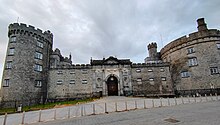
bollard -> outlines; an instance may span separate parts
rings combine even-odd
[[[217,93],[215,93],[216,99],[216,101],[218,101],[218,97]]]
[[[127,105],[127,101],[125,101],[125,111],[128,111]]]
[[[202,102],[202,96],[200,94],[200,102]]]
[[[7,113],[5,113],[5,115],[3,125],[6,125],[7,117]]]
[[[210,94],[211,101],[213,101],[212,94]]]
[[[193,96],[195,104],[196,102],[196,98],[194,94]]]
[[[118,112],[117,107],[117,102],[115,102],[115,108],[116,112]]]
[[[168,102],[168,106],[170,106],[170,101],[168,96],[167,100]]]
[[[84,116],[86,116],[86,106],[87,105],[83,106],[84,112]]]
[[[152,99],[152,107],[155,107],[154,103],[154,99]]]
[[[21,124],[23,125],[24,123],[25,115],[25,111],[23,111],[22,116],[22,120]]]
[[[190,103],[190,99],[188,94],[187,99],[188,97],[188,103]]]
[[[177,105],[177,101],[175,96],[174,98],[175,102],[175,105]]]
[[[105,103],[105,113],[108,113],[107,108],[107,103]]]
[[[54,110],[54,120],[56,120],[56,107]]]
[[[182,104],[184,104],[184,101],[182,96],[181,95]]]
[[[93,115],[95,115],[95,104],[92,105],[93,109]]]
[[[39,111],[39,118],[38,122],[41,122],[41,108]]]
[[[160,99],[160,106],[162,107],[163,106],[161,97]]]
[[[137,101],[135,99],[135,109],[137,109]]]
[[[68,113],[68,120],[70,117],[70,108],[69,106]]]
[[[83,116],[83,106],[81,106],[81,116]]]
[[[208,100],[207,95],[205,93],[206,103]]]
[[[146,106],[146,100],[144,100],[144,109],[148,108]]]

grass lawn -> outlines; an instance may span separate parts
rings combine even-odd
[[[24,112],[31,111],[40,110],[41,108],[41,110],[45,109],[56,108],[68,106],[73,105],[84,103],[93,101],[97,98],[91,98],[87,99],[78,100],[70,101],[65,101],[59,102],[49,103],[36,105],[30,106],[26,106],[22,107],[22,111],[26,111]],[[17,112],[15,108],[3,108],[5,109],[0,109],[0,115],[4,115],[6,113],[10,114],[11,113],[15,113]]]

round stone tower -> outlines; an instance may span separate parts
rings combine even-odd
[[[9,25],[8,30],[8,35],[9,39],[5,62],[2,80],[2,101],[5,102],[5,105],[10,106],[10,102],[21,101],[26,105],[25,103],[30,101],[36,103],[45,99],[47,94],[47,74],[49,67],[49,56],[52,51],[53,39],[53,34],[49,31],[42,32],[40,29],[36,29],[32,26],[20,23],[21,24],[15,23]]]

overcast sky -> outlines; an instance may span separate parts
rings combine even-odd
[[[115,56],[119,58],[129,58],[133,62],[144,62],[144,59],[148,54],[146,47],[149,43],[154,41],[158,43],[158,51],[169,42],[189,33],[197,31],[197,27],[196,20],[201,17],[205,18],[209,28],[215,28],[220,29],[220,0],[140,0],[0,0],[0,80],[2,75],[3,65],[5,58],[8,40],[7,35],[9,23],[16,23],[19,16],[18,22],[34,26],[43,30],[50,30],[54,36],[54,41],[53,48],[59,48],[64,56],[68,56],[71,51],[74,63],[89,63],[91,57],[94,59],[101,59],[104,57]]]

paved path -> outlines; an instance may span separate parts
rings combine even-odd
[[[193,98],[195,97],[185,98],[168,98],[158,99],[140,98],[136,98],[117,96],[113,96],[111,97],[106,97],[96,101],[85,104],[83,104],[72,106],[61,108],[57,108],[39,111],[26,112],[25,114],[20,113],[12,114],[8,115],[6,123],[6,125],[16,125],[21,124],[23,119],[23,123],[32,124],[40,121],[41,122],[51,121],[61,119],[67,119],[86,116],[94,114],[100,114],[111,113],[115,112],[132,110],[137,109],[142,109],[159,107],[168,106],[174,106],[182,104],[197,103],[207,102],[212,101],[216,101],[220,99],[220,97],[216,96],[208,97],[201,97]],[[2,125],[3,124],[4,116],[0,116],[0,125]]]
[[[171,124],[178,125],[220,125],[220,101],[215,101],[215,102],[193,103],[195,104],[185,105],[180,105],[169,107],[154,108],[148,109],[139,110],[135,110],[124,112],[119,112],[101,115],[83,116],[85,117],[74,118],[65,120],[51,121],[51,122],[32,124],[35,125],[173,125]]]

